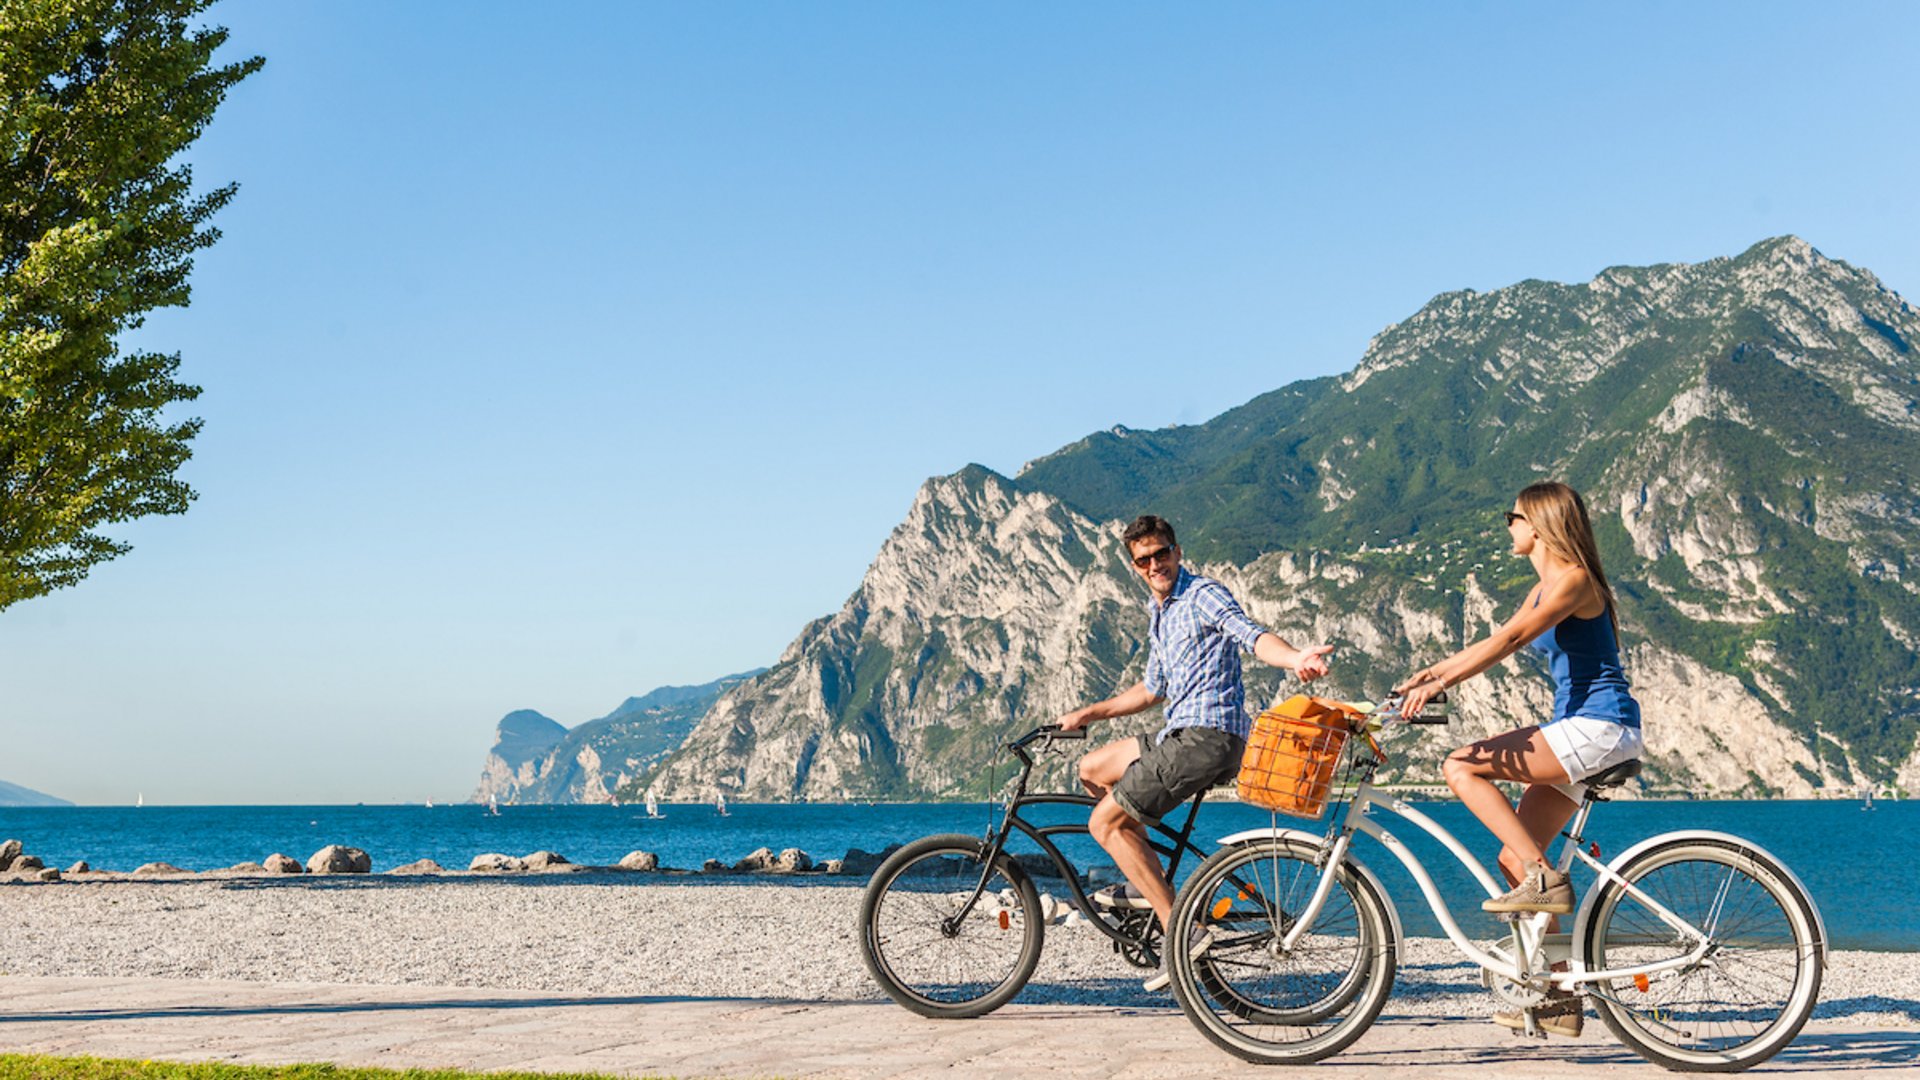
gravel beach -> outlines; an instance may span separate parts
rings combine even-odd
[[[457,874],[411,877],[382,875],[138,878],[85,875],[58,882],[0,881],[1,973],[30,976],[145,977],[380,985],[418,985],[678,997],[854,1001],[882,999],[857,957],[854,926],[863,882],[848,878],[779,878],[587,871],[503,876]],[[1020,1002],[1155,1007],[1167,999],[1140,990],[1140,975],[1091,927],[1050,926],[1040,967]],[[1920,1028],[1920,953],[1832,953],[1815,1016],[1877,1027]],[[1388,1015],[1476,1016],[1494,1012],[1495,1002],[1446,942],[1415,938],[1402,958]]]

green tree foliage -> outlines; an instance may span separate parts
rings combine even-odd
[[[187,305],[192,255],[219,238],[209,220],[236,192],[232,184],[196,196],[189,167],[171,162],[203,132],[229,88],[262,66],[260,57],[215,67],[211,58],[228,37],[224,29],[189,27],[211,0],[0,0],[0,608],[79,582],[93,566],[129,550],[101,528],[151,514],[183,513],[194,492],[175,476],[201,423],[165,417],[166,406],[195,399],[200,389],[177,380],[179,355],[120,350],[119,338],[157,308]]]

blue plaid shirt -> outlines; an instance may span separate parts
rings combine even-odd
[[[1246,739],[1252,722],[1246,712],[1240,652],[1251,651],[1265,630],[1248,618],[1226,587],[1216,580],[1191,573],[1182,566],[1172,592],[1165,602],[1150,600],[1150,654],[1144,682],[1148,690],[1164,700],[1166,722],[1158,738],[1179,727],[1194,726],[1218,729]]]

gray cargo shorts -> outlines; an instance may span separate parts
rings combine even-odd
[[[1143,824],[1157,824],[1163,816],[1204,789],[1227,782],[1237,775],[1246,740],[1219,729],[1189,726],[1172,729],[1157,743],[1152,735],[1140,735],[1141,756],[1129,766],[1110,793],[1123,811]]]

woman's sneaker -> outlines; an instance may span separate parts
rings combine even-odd
[[[1536,860],[1528,864],[1519,884],[1504,895],[1486,900],[1482,905],[1483,911],[1491,913],[1512,913],[1545,912],[1557,914],[1567,914],[1573,912],[1573,891],[1567,874],[1549,868],[1544,862]]]
[[[1532,1009],[1537,1027],[1543,1032],[1577,1039],[1582,1033],[1584,1009],[1580,997],[1569,995],[1565,997],[1552,998]],[[1525,1031],[1525,1019],[1523,1010],[1511,1010],[1495,1013],[1492,1020],[1500,1026],[1518,1031]]]

